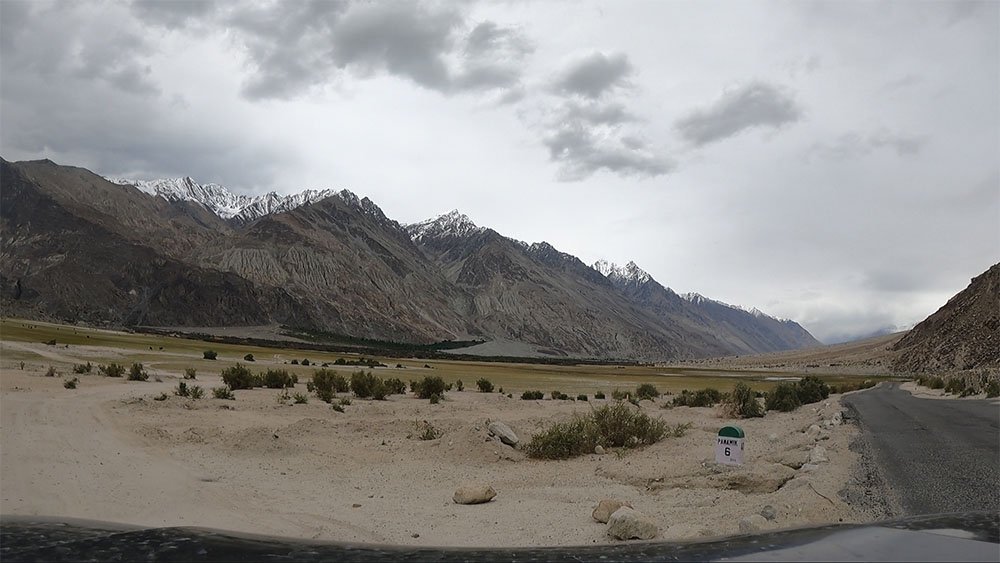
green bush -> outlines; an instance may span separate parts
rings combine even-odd
[[[943,378],[939,376],[931,378],[929,387],[932,389],[943,389],[945,386],[945,382]]]
[[[53,366],[49,366],[46,372],[45,376],[48,377],[55,377],[59,375],[57,371]]]
[[[432,394],[429,398],[429,403],[432,404],[439,404],[441,399],[441,396],[437,394]]]
[[[711,407],[718,403],[722,400],[722,393],[713,388],[703,388],[692,393],[686,389],[672,399],[672,406],[701,407]]]
[[[629,396],[628,392],[619,390],[617,388],[612,391],[612,399],[617,400],[626,400]]]
[[[424,376],[423,380],[416,382],[411,382],[411,388],[418,398],[424,399],[428,399],[433,395],[443,396],[446,385],[442,378],[438,376]]]
[[[457,391],[462,392],[464,389],[464,385],[463,381],[459,379],[460,380],[457,380],[455,384],[457,389]]]
[[[215,399],[230,400],[236,400],[234,395],[229,387],[216,387],[212,389],[213,396]]]
[[[293,387],[294,383],[292,378],[286,370],[270,369],[263,374],[262,380],[263,384],[262,386],[271,389],[280,389]]]
[[[491,381],[485,378],[479,378],[476,383],[479,391],[485,393],[489,393],[493,391],[494,387]]]
[[[385,400],[388,395],[390,394],[390,390],[386,382],[381,379],[376,377],[375,382],[372,388],[371,393],[372,398],[376,400]]]
[[[672,432],[669,426],[661,420],[651,418],[640,410],[629,407],[627,403],[620,402],[595,408],[587,416],[576,415],[568,422],[555,423],[533,437],[524,448],[529,457],[545,459],[563,459],[593,452],[596,446],[628,448],[651,444],[661,440]]]
[[[332,404],[331,407],[334,411],[342,413],[344,412],[344,407],[340,404]]]
[[[726,415],[731,418],[745,418],[760,417],[764,416],[764,411],[757,399],[755,393],[751,390],[749,386],[742,382],[738,382],[731,393],[726,396],[723,402],[723,409]]]
[[[947,379],[944,389],[946,393],[953,393],[958,394],[965,390],[966,384],[964,378],[958,377],[951,377]]]
[[[641,400],[652,400],[659,396],[660,394],[656,387],[652,384],[648,383],[638,385],[635,391],[635,397]]]
[[[990,381],[985,385],[984,389],[987,398],[993,398],[1000,397],[1000,381],[995,379]]]
[[[181,397],[188,397],[190,393],[190,390],[186,382],[182,381],[179,382],[177,387],[174,391],[174,394]]]
[[[294,404],[308,404],[308,397],[304,394],[297,392],[293,395]]]
[[[184,378],[184,379],[195,380],[196,378],[196,369],[194,368],[189,368],[191,367],[185,369]]]
[[[80,380],[76,377],[71,378],[73,379],[66,380],[63,384],[65,389],[75,389],[77,388],[77,384]]]
[[[334,392],[329,389],[316,389],[316,393],[318,398],[323,401],[327,403],[331,403],[335,397]]]
[[[207,360],[215,360],[217,359],[217,355],[216,351],[208,350],[203,352],[203,358]]]
[[[107,365],[99,365],[98,368],[99,373],[108,377],[123,377],[125,373],[125,367],[122,365],[114,363],[111,363]]]
[[[385,381],[385,383],[389,394],[405,394],[407,385],[398,378],[391,378]]]
[[[594,394],[594,398],[597,399],[605,399],[606,395],[602,392],[598,392]]]
[[[131,381],[147,381],[149,376],[147,372],[144,369],[142,363],[134,362],[130,368],[128,377],[127,379]]]
[[[299,361],[296,359],[292,359],[290,363],[293,365],[299,365]]]
[[[348,397],[344,397],[339,400],[339,404],[344,406],[348,406],[351,405],[351,399]]]
[[[438,439],[444,434],[428,422],[425,421],[419,424],[415,423],[415,432],[410,434],[408,437],[416,436],[418,439],[426,441]]]
[[[317,391],[323,391],[331,393],[340,393],[350,391],[350,385],[346,377],[332,370],[324,369],[314,370],[312,379],[312,383]]]
[[[77,364],[73,366],[73,373],[79,374],[90,373],[92,370],[92,365],[89,361],[85,364]]]
[[[309,366],[310,365],[310,361],[307,359],[303,359],[301,363],[301,365],[305,366]]]
[[[798,390],[796,385],[788,382],[781,382],[768,394],[765,405],[766,410],[776,410],[784,412],[789,412],[794,410],[802,404],[798,394]]]
[[[372,397],[376,384],[379,380],[370,372],[365,372],[362,370],[352,373],[350,381],[350,387],[355,396],[362,398],[368,398]]]
[[[252,389],[254,386],[254,377],[248,368],[238,362],[237,364],[225,369],[221,372],[221,376],[224,383],[232,390],[245,389]]]
[[[254,362],[255,360],[253,353],[249,353],[244,356],[244,360],[248,362]]]
[[[195,400],[201,399],[203,397],[204,391],[202,387],[197,385],[192,385],[188,391],[188,396]]]
[[[521,398],[523,400],[539,400],[544,398],[544,394],[540,391],[523,391]]]
[[[588,401],[588,396],[585,394],[580,394],[577,396],[577,400],[580,401]]]
[[[808,404],[818,402],[829,397],[830,390],[829,386],[818,377],[809,375],[797,382],[796,389],[799,399],[802,404]]]

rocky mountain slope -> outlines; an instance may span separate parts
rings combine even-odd
[[[147,182],[108,181],[83,169],[60,166],[47,161],[3,163],[3,188],[0,221],[0,292],[5,310],[15,314],[119,325],[202,326],[281,324],[356,337],[414,343],[472,339],[515,342],[534,355],[658,360],[754,353],[816,344],[799,325],[707,301],[705,305],[681,298],[633,264],[599,271],[545,243],[526,244],[479,226],[457,211],[407,227],[387,218],[375,204],[348,191],[320,190],[285,196],[272,193],[254,197],[236,195],[220,185],[198,183],[188,178]]]
[[[962,370],[976,368],[1000,369],[1000,262],[989,268],[986,272],[972,279],[968,287],[954,296],[936,312],[918,324],[893,346],[899,353],[892,366],[898,371],[921,371]]]

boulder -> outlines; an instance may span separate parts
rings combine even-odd
[[[829,461],[829,460],[826,454],[826,450],[823,446],[817,445],[812,450],[809,456],[809,463],[816,464]]]
[[[604,448],[600,445],[596,445],[594,453],[598,455],[603,455],[605,452]]]
[[[623,507],[634,508],[628,502],[616,499],[602,499],[592,512],[592,516],[595,521],[602,523],[607,523],[611,515],[620,508]]]
[[[453,496],[454,502],[460,504],[479,504],[488,502],[495,497],[497,493],[490,485],[483,483],[470,483],[458,487]]]
[[[821,429],[817,424],[813,424],[806,430],[806,435],[811,438],[817,438],[820,433]]]
[[[608,535],[618,540],[639,539],[653,539],[660,533],[656,524],[647,516],[629,507],[621,507],[609,517],[607,531]]]
[[[499,438],[502,443],[513,447],[517,445],[519,440],[515,433],[504,423],[497,421],[491,421],[487,427],[488,431],[493,435]]]
[[[754,514],[741,520],[739,526],[740,533],[745,533],[745,534],[758,532],[767,526],[767,521],[764,516],[758,514]]]
[[[769,521],[773,521],[776,519],[777,515],[776,511],[772,505],[765,505],[759,514]]]

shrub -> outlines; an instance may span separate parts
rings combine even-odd
[[[349,397],[344,397],[339,400],[339,404],[342,405],[347,406],[351,405],[352,401]]]
[[[295,386],[292,378],[286,370],[270,369],[263,374],[262,381],[264,387],[271,389],[282,389]]]
[[[660,394],[656,387],[652,384],[648,383],[638,385],[635,391],[635,395],[638,399],[643,400],[645,399],[652,400],[659,396]]]
[[[299,365],[299,361],[296,359],[292,359],[290,363],[293,365]]]
[[[544,394],[540,391],[524,391],[521,396],[522,400],[539,400],[544,398]]]
[[[459,380],[456,381],[455,385],[458,391],[461,392],[464,390],[464,385],[463,381],[459,379]]]
[[[301,365],[305,366],[309,366],[310,365],[310,361],[307,359],[303,359],[301,363]]]
[[[45,374],[46,377],[56,377],[58,374],[57,370],[53,367],[49,366]]]
[[[693,393],[685,389],[680,395],[675,396],[672,400],[672,406],[703,407],[711,407],[718,403],[722,400],[722,393],[713,388],[704,388]]]
[[[429,398],[429,403],[432,404],[439,404],[441,399],[440,395],[436,394],[432,394]]]
[[[803,404],[815,403],[828,398],[830,391],[829,386],[818,377],[809,375],[797,382],[796,389],[800,402]]]
[[[433,395],[443,396],[446,385],[442,378],[438,376],[426,376],[420,381],[411,383],[411,388],[416,395],[422,399],[428,399]]]
[[[235,400],[235,397],[232,391],[229,387],[216,387],[211,389],[214,399],[231,400]]]
[[[494,387],[491,381],[485,378],[479,378],[476,383],[479,391],[485,393],[489,393],[493,391]]]
[[[987,398],[993,398],[1000,397],[1000,381],[996,380],[992,380],[985,385],[984,389]]]
[[[681,437],[694,425],[690,422],[686,423],[678,423],[677,425],[668,428],[668,434],[674,437]]]
[[[215,360],[217,359],[217,355],[216,351],[208,350],[203,352],[203,358],[207,360]]]
[[[355,396],[362,398],[371,398],[378,379],[370,372],[365,372],[362,370],[351,374],[350,387]]]
[[[407,385],[398,378],[391,378],[385,381],[385,383],[389,394],[405,394]]]
[[[616,388],[612,392],[612,398],[615,400],[624,400],[628,398],[629,394]]]
[[[334,391],[327,389],[317,389],[316,392],[318,398],[323,401],[327,403],[331,403],[335,397]]]
[[[77,364],[73,366],[73,373],[79,374],[90,373],[92,369],[92,365],[89,361],[85,364]]]
[[[147,381],[149,376],[147,372],[144,369],[142,363],[134,362],[130,368],[128,377],[127,379],[131,381]]]
[[[304,394],[298,392],[293,395],[293,399],[295,404],[308,404],[308,397]]]
[[[768,395],[765,406],[767,410],[776,410],[784,412],[790,412],[802,405],[798,395],[796,385],[786,382],[778,384]]]
[[[65,389],[75,389],[77,388],[77,384],[79,380],[76,376],[71,379],[67,380],[63,383]]]
[[[386,384],[382,379],[376,377],[375,382],[372,388],[371,393],[372,398],[376,400],[385,400],[390,393],[389,387]]]
[[[248,362],[253,362],[256,360],[255,359],[252,353],[249,353],[244,356],[244,360]]]
[[[161,393],[161,394],[154,397],[153,399],[156,401],[165,401],[168,397],[169,396],[165,393]]]
[[[98,368],[99,373],[108,377],[123,377],[125,372],[125,367],[122,365],[114,363],[111,363],[107,365],[99,365]]]
[[[965,397],[978,394],[978,390],[977,392],[972,386],[967,386],[961,392],[959,396],[964,398]]]
[[[350,390],[350,385],[347,379],[342,375],[332,370],[324,369],[314,370],[312,382],[317,392],[322,391],[332,393],[346,392]]]
[[[745,418],[760,417],[764,416],[764,411],[750,387],[742,382],[738,382],[731,393],[728,394],[723,402],[723,410],[726,416],[732,418]]]
[[[254,386],[254,379],[253,375],[247,367],[239,363],[225,369],[221,372],[221,376],[224,383],[232,390],[245,389],[252,389]]]
[[[582,401],[588,401],[588,396],[585,394],[580,394],[577,396],[577,400]]]
[[[48,340],[50,341],[45,342],[45,344],[51,346],[55,346],[57,342],[56,341],[55,339]]]
[[[444,434],[426,421],[419,424],[415,423],[415,433],[411,433],[408,437],[413,437],[414,435],[421,440],[427,441],[428,440],[434,440],[439,438]]]
[[[552,400],[559,400],[562,396],[563,395],[561,391],[555,390],[551,392],[550,396]]]
[[[966,383],[964,378],[958,377],[950,377],[946,382],[944,389],[946,393],[960,393],[966,389]]]
[[[203,397],[204,391],[202,387],[197,385],[193,385],[189,388],[188,393],[189,397],[195,400],[201,399]]]
[[[331,407],[334,411],[342,413],[344,412],[344,407],[339,404],[332,404]]]
[[[597,399],[605,399],[606,397],[606,395],[602,392],[598,392],[594,394],[594,398]]]
[[[943,389],[945,386],[945,382],[943,378],[939,376],[936,376],[931,379],[929,387],[932,389]]]
[[[189,368],[191,367],[185,369],[184,375],[184,379],[195,380],[196,378],[196,369],[194,368]]]
[[[628,448],[651,444],[663,439],[673,431],[661,420],[652,418],[641,411],[632,409],[625,402],[619,402],[593,409],[587,416],[576,415],[568,422],[556,423],[534,436],[524,448],[529,457],[547,459],[564,459],[592,452],[597,445],[605,447],[624,447]]]
[[[174,394],[181,397],[188,397],[190,393],[190,390],[186,382],[182,381],[179,382],[177,387],[174,391]]]

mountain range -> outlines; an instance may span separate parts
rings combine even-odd
[[[601,260],[590,266],[544,242],[527,244],[476,224],[457,210],[416,224],[403,225],[385,216],[376,204],[349,191],[309,190],[285,197],[274,192],[254,197],[235,194],[218,184],[200,184],[189,178],[147,181],[105,179],[89,171],[45,161],[3,162],[0,201],[0,297],[8,314],[120,326],[190,327],[280,325],[352,337],[416,344],[472,340],[503,344],[514,355],[605,359],[670,360],[760,353],[817,346],[818,342],[799,324],[693,294],[679,295],[631,262],[622,267]]]

